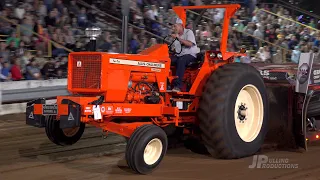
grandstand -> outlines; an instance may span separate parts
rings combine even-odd
[[[120,1],[114,0],[86,1],[80,0],[64,1],[60,0],[50,1],[18,1],[2,1],[0,5],[0,81],[34,80],[56,78],[65,78],[67,73],[67,56],[70,51],[85,51],[89,40],[84,37],[84,28],[92,26],[99,26],[104,32],[97,42],[97,51],[112,52],[118,53],[121,48],[121,8]],[[225,1],[177,0],[173,1],[167,0],[158,1],[144,0],[131,0],[128,36],[128,46],[129,53],[138,53],[156,43],[160,43],[163,37],[171,33],[171,28],[169,24],[175,17],[171,5],[198,5],[204,3],[239,3],[243,6],[237,13],[230,25],[229,43],[228,47],[230,51],[237,51],[244,45],[248,50],[248,58],[244,58],[237,61],[250,62],[281,63],[292,62],[296,63],[300,53],[312,51],[318,53],[320,42],[319,26],[318,22],[319,16],[281,1],[274,3],[262,3],[257,6],[235,1]],[[202,50],[218,48],[221,28],[221,21],[223,17],[223,10],[209,10],[199,16],[200,12],[191,10],[188,14],[188,27],[194,30],[198,43]]]

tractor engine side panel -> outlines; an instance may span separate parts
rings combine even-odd
[[[106,80],[106,82],[102,82],[103,84],[106,83],[107,85],[107,91],[105,95],[105,101],[108,102],[124,102],[126,98],[126,93],[127,95],[129,81],[130,75],[130,71],[124,70],[109,69],[108,72]]]

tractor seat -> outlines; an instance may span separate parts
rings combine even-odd
[[[190,62],[187,66],[189,68],[199,68],[199,66],[203,63],[204,59],[204,55],[205,53],[203,52],[199,52],[201,53],[197,53],[196,57],[197,56],[195,61]]]

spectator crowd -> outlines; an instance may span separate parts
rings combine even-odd
[[[100,26],[98,16],[95,7],[113,16],[121,18],[121,1],[115,0],[106,0],[98,3],[91,9],[79,6],[75,0],[68,1],[56,0],[11,0],[0,2],[0,33],[2,40],[0,44],[0,81],[35,80],[39,79],[60,78],[66,77],[67,65],[67,56],[70,51],[86,51],[88,39],[82,38],[85,27]],[[319,23],[311,18],[307,23],[312,29],[306,27],[285,18],[299,21],[301,19],[290,14],[288,10],[280,6],[262,4],[257,6],[250,4],[242,4],[242,7],[231,20],[228,45],[228,51],[238,51],[244,44],[248,50],[248,56],[236,60],[246,62],[284,63],[289,62],[298,63],[299,57],[302,52],[318,52],[320,45]],[[170,23],[174,22],[176,16],[171,6],[180,5],[184,6],[201,5],[205,2],[201,0],[130,0],[130,23],[134,25],[128,27],[128,47],[129,53],[136,54],[153,45],[159,43],[163,38],[171,33]],[[198,45],[202,50],[219,48],[224,14],[224,9],[212,9],[207,11],[197,25],[194,24],[198,16],[192,13],[188,13],[187,28],[194,29]],[[115,32],[107,31],[97,40],[97,51],[120,53],[121,43],[118,39],[119,29]],[[280,18],[258,9],[263,8],[284,18]],[[46,57],[47,52],[52,52],[52,57]],[[227,2],[211,1],[218,4]],[[22,25],[19,29],[15,24]],[[151,32],[155,36],[148,36]],[[48,43],[52,41],[56,43]]]
[[[80,38],[84,33],[84,28],[94,25],[95,21],[95,16],[84,8],[79,8],[75,0],[72,0],[66,4],[61,0],[11,0],[4,3],[0,4],[0,33],[2,37],[0,45],[0,81],[16,81],[24,79],[29,80],[34,80],[65,77],[67,72],[67,58],[68,52],[75,51],[84,51],[86,43]],[[48,52],[52,52],[52,56],[47,57]],[[17,29],[17,24],[21,26]],[[52,41],[56,43],[49,43]]]

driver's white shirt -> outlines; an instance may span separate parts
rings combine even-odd
[[[174,42],[175,50],[178,53],[181,51],[181,53],[179,54],[176,54],[176,56],[182,56],[188,54],[192,55],[192,56],[196,57],[196,54],[200,52],[200,50],[197,46],[195,39],[194,33],[189,29],[184,29],[184,31],[182,35],[180,37],[181,39],[190,41],[191,42],[194,44],[192,47],[188,47],[184,46],[182,48],[182,52],[181,49],[181,43],[177,41]]]

